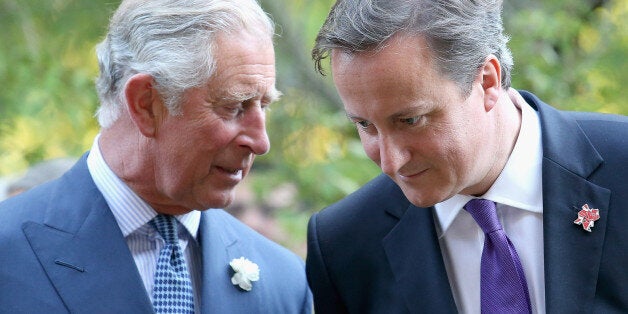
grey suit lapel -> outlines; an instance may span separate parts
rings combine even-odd
[[[546,308],[548,313],[557,312],[577,312],[590,310],[590,306],[594,298],[607,222],[605,218],[608,212],[611,191],[591,183],[587,179],[601,164],[603,160],[581,130],[574,120],[568,119],[533,96],[526,93],[525,97],[528,102],[538,107],[541,119],[544,152],[543,167],[543,186]],[[584,204],[600,210],[600,218],[596,223],[591,232],[584,231],[582,227],[574,224],[578,212]]]
[[[392,271],[398,286],[398,291],[402,294],[411,313],[419,312],[430,313],[456,313],[456,308],[450,287],[436,233],[432,211],[430,208],[419,208],[411,206],[403,212],[390,212],[395,216],[400,218],[399,222],[382,241]]]
[[[121,312],[148,313],[152,312],[152,307],[131,255],[113,215],[92,181],[85,164],[85,158],[82,158],[73,169],[60,180],[53,194],[52,200],[47,209],[46,221],[42,224],[31,222],[25,223],[22,228],[36,256],[70,312],[98,313],[109,312]]]

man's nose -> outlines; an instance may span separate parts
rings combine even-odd
[[[407,157],[404,151],[402,143],[403,141],[391,135],[384,135],[380,134],[379,143],[379,149],[380,167],[384,173],[392,177],[395,176],[398,171],[407,161]]]
[[[266,129],[265,123],[266,115],[263,108],[257,106],[254,108],[249,109],[252,110],[247,118],[244,122],[244,131],[241,137],[242,141],[240,145],[249,147],[252,152],[257,155],[262,155],[268,152],[270,148],[270,144]]]

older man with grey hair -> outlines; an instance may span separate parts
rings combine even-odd
[[[365,152],[384,172],[349,197],[312,216],[308,230],[307,276],[314,295],[317,313],[627,313],[628,305],[628,253],[628,229],[623,226],[628,219],[628,119],[623,116],[558,111],[528,92],[512,90],[510,76],[513,62],[502,27],[501,1],[434,0],[337,0],[319,33],[312,54],[320,71],[322,60],[330,56],[332,76],[349,119],[355,124]]]
[[[63,177],[12,198],[0,204],[0,303],[3,311],[14,313],[310,313],[312,307],[302,259],[253,231],[220,209],[233,202],[235,188],[249,172],[255,157],[270,150],[265,127],[265,110],[281,95],[275,88],[274,25],[255,0],[148,1],[124,0],[114,14],[107,35],[97,48],[100,71],[97,88],[101,103],[97,116],[102,129],[90,150]]]

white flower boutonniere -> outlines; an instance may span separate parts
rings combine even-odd
[[[259,281],[259,267],[258,265],[243,257],[232,260],[229,264],[235,273],[231,278],[232,285],[238,285],[242,289],[246,291],[251,291],[252,287],[252,281]]]

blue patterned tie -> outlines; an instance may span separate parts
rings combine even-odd
[[[512,243],[505,233],[497,216],[495,203],[489,200],[481,199],[473,199],[466,204],[465,208],[473,217],[485,234],[485,241],[481,259],[481,310],[482,314],[491,313],[531,313],[530,299],[527,284],[519,257]]]
[[[166,243],[160,252],[156,268],[153,295],[153,306],[156,313],[194,313],[194,297],[190,278],[182,250],[178,242],[177,222],[174,216],[160,214],[154,218],[151,222]]]

